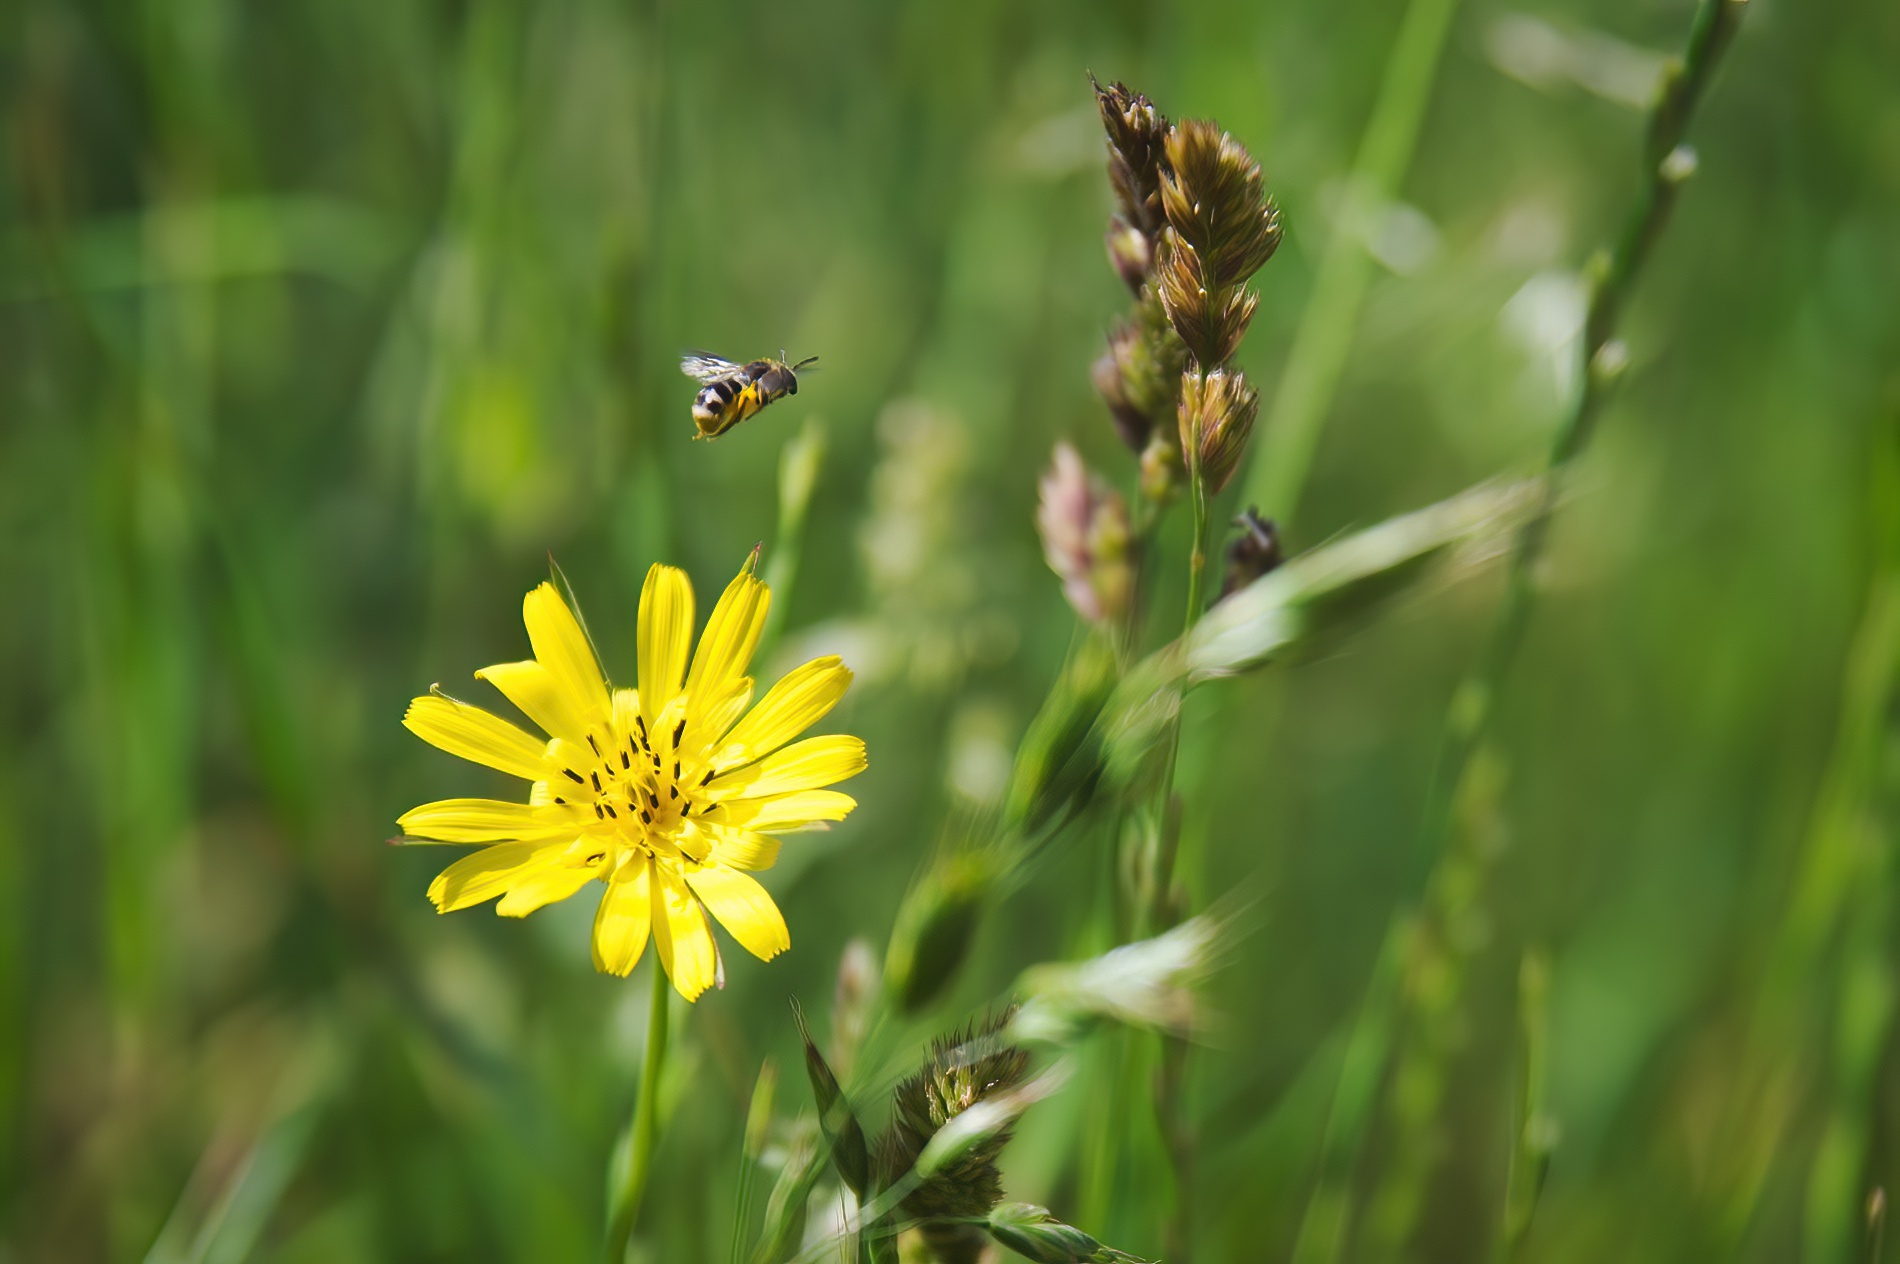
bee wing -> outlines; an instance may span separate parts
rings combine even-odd
[[[703,353],[691,353],[682,357],[680,369],[685,375],[704,383],[710,383],[737,375],[743,371],[743,366],[721,358]]]

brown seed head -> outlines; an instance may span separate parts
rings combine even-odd
[[[1180,439],[1184,450],[1196,464],[1210,494],[1222,490],[1238,465],[1257,416],[1258,396],[1241,371],[1227,369],[1214,369],[1209,371],[1191,370],[1183,374],[1179,422]]]
[[[1257,301],[1244,284],[1272,255],[1282,237],[1278,210],[1265,193],[1259,167],[1233,137],[1207,121],[1187,120],[1168,133],[1162,177],[1162,202],[1169,226],[1158,241],[1152,274],[1168,318],[1199,364],[1210,368],[1231,358],[1252,319]]]
[[[1092,373],[1096,387],[1108,405],[1120,437],[1135,452],[1143,451],[1154,428],[1164,425],[1176,410],[1182,368],[1186,364],[1187,348],[1173,330],[1161,303],[1150,291],[1136,305],[1132,318],[1117,325],[1109,338],[1107,354],[1096,362]]]
[[[1230,359],[1237,350],[1256,310],[1257,298],[1244,285],[1222,289],[1209,281],[1200,253],[1170,228],[1162,234],[1156,256],[1156,289],[1172,326],[1198,365],[1219,365]]]
[[[1109,146],[1109,176],[1126,221],[1150,239],[1162,225],[1160,183],[1164,141],[1169,129],[1167,120],[1149,99],[1118,82],[1105,87],[1091,77]]]
[[[1168,164],[1162,171],[1162,204],[1171,229],[1204,259],[1213,287],[1225,288],[1243,283],[1271,257],[1281,238],[1279,211],[1265,193],[1260,169],[1241,144],[1211,121],[1187,119],[1168,134],[1165,145]]]
[[[1226,563],[1221,592],[1223,598],[1277,568],[1284,561],[1281,541],[1276,523],[1272,520],[1263,518],[1255,507],[1250,506],[1233,520],[1237,533],[1226,549]]]

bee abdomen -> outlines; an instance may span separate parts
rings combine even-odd
[[[710,424],[730,405],[739,387],[730,378],[705,385],[698,393],[693,404],[693,414],[695,421]]]

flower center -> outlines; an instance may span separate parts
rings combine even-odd
[[[716,807],[702,792],[714,775],[701,749],[684,746],[688,722],[681,718],[670,732],[656,739],[648,733],[644,718],[636,715],[632,731],[612,733],[605,741],[592,731],[586,737],[595,762],[561,768],[572,792],[555,791],[555,803],[580,803],[590,806],[596,823],[585,832],[617,861],[631,854],[684,856],[701,861],[710,844],[688,822]]]

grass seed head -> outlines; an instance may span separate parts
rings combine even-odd
[[[1161,226],[1161,169],[1169,123],[1149,99],[1118,82],[1105,87],[1090,76],[1108,141],[1110,180],[1126,222],[1151,239]]]
[[[1013,1135],[1013,1125],[1029,1100],[1019,1100],[1029,1068],[1028,1051],[1008,1041],[1003,1032],[1013,1014],[1013,1008],[991,1016],[987,1021],[936,1040],[919,1070],[894,1089],[891,1127],[879,1143],[879,1170],[886,1187],[915,1167],[921,1179],[902,1202],[903,1216],[925,1223],[981,1220],[1002,1199],[1001,1179],[996,1160]]]
[[[1236,469],[1257,418],[1259,397],[1242,372],[1230,369],[1192,370],[1183,375],[1181,401],[1178,412],[1180,441],[1184,451],[1192,454],[1211,494],[1222,490]]]
[[[1165,430],[1165,422],[1175,409],[1188,350],[1171,325],[1165,308],[1152,291],[1147,291],[1136,304],[1131,317],[1119,323],[1109,337],[1107,351],[1093,368],[1094,383],[1109,407],[1119,435],[1132,452],[1142,452],[1157,427]]]
[[[1055,448],[1050,468],[1040,481],[1037,525],[1048,564],[1062,580],[1065,597],[1080,616],[1097,625],[1118,623],[1126,613],[1133,595],[1134,575],[1130,553],[1131,527],[1127,508],[1119,493],[1088,469],[1073,446],[1061,442]]]
[[[1257,299],[1244,284],[1275,252],[1282,234],[1278,209],[1264,191],[1260,169],[1240,143],[1212,122],[1189,119],[1168,132],[1161,176],[1161,198],[1168,225],[1157,244],[1154,271],[1157,290],[1173,326],[1201,367],[1222,365],[1234,354],[1257,308]]]

